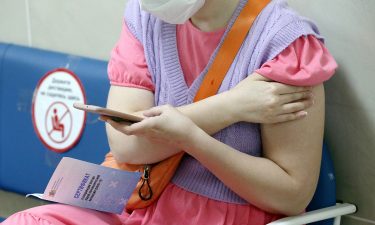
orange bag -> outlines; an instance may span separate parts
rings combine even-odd
[[[213,63],[203,81],[194,100],[194,102],[198,101],[216,94],[223,80],[254,21],[263,8],[268,4],[270,0],[250,0],[242,10],[224,41]],[[105,160],[102,164],[104,166],[129,171],[138,171],[144,174],[138,183],[136,188],[129,200],[126,207],[127,210],[132,210],[146,207],[153,203],[158,198],[172,178],[185,152],[182,152],[157,163],[150,165],[132,165],[125,163],[117,163],[111,152],[106,155]]]
[[[158,163],[150,165],[133,165],[125,163],[117,163],[113,156],[110,151],[106,156],[104,161],[101,165],[117,169],[135,172],[135,171],[144,173],[134,192],[129,199],[126,208],[128,210],[133,210],[139,208],[144,208],[154,202],[158,198],[165,188],[170,181],[176,170],[183,156],[183,152],[173,156]]]

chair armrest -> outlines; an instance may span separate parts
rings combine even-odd
[[[301,215],[288,217],[274,221],[266,225],[297,225],[306,224],[336,217],[353,213],[357,210],[355,205],[346,203],[342,203],[344,204],[338,204],[335,206],[323,208],[321,209],[308,212]]]

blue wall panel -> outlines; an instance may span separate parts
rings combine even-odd
[[[66,153],[58,153],[48,150],[41,142],[33,128],[31,109],[33,93],[40,79],[48,72],[57,68],[64,68],[72,71],[79,77],[84,87],[88,104],[105,105],[109,86],[106,69],[107,62],[36,49],[11,45],[0,44],[0,57],[5,52],[0,69],[0,108],[0,188],[22,193],[43,192],[48,181],[59,161],[64,156],[76,158],[95,163],[100,163],[109,149],[106,138],[104,124],[98,120],[96,115],[87,114],[85,127],[81,139],[75,147]]]

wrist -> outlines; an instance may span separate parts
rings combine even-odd
[[[188,135],[187,134],[186,142],[183,147],[184,151],[190,155],[194,156],[196,151],[201,148],[202,148],[202,145],[207,138],[212,138],[211,136],[198,127],[194,130]]]
[[[236,105],[234,96],[232,90],[231,90],[221,93],[221,99],[219,102],[220,105],[219,110],[220,111],[223,113],[223,117],[227,122],[228,120],[228,124],[233,124],[241,121],[240,116],[238,108],[237,110],[238,105]]]

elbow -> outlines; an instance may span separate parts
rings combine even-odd
[[[124,142],[117,140],[119,139],[114,139],[110,137],[108,137],[108,141],[110,149],[116,162],[120,163],[137,164],[139,164],[133,159],[137,159],[136,158],[133,153],[133,147],[131,146],[131,142],[123,143]]]
[[[131,163],[127,159],[131,158],[125,153],[124,153],[122,149],[118,146],[114,144],[109,143],[110,149],[111,153],[112,151],[113,156],[116,161],[116,162],[121,163]]]
[[[116,147],[112,147],[112,145],[110,148],[114,158],[115,158],[116,162],[121,163],[136,164],[131,160],[130,160],[132,157],[121,149]]]
[[[293,198],[289,200],[279,204],[276,204],[267,209],[266,211],[268,211],[272,213],[277,214],[288,216],[296,216],[301,214],[304,213],[309,202],[304,199]]]
[[[116,161],[120,163],[124,163],[136,165],[141,164],[145,164],[141,161],[143,160],[137,160],[137,156],[136,155],[132,153],[131,149],[126,148],[118,146],[114,146],[116,147],[111,147],[111,151]]]
[[[280,200],[274,202],[274,204],[269,206],[268,211],[272,213],[279,214],[287,216],[295,216],[304,213],[313,196],[315,188],[306,188],[306,186],[302,185],[301,186],[294,189],[288,193],[284,193],[283,197],[279,199]]]
[[[124,163],[137,165],[138,164],[144,164],[140,158],[140,152],[139,150],[140,148],[136,138],[132,136],[128,136],[114,129],[109,125],[107,125],[106,128],[107,134],[107,138],[111,153],[112,153],[115,160],[119,163]]]
[[[317,179],[308,179],[310,180],[300,181],[299,184],[295,184],[295,188],[291,194],[292,198],[289,205],[291,207],[288,207],[285,213],[285,215],[290,216],[294,216],[299,215],[305,212],[308,205],[311,201],[315,192],[317,184]]]
[[[288,205],[284,205],[284,207],[276,209],[276,213],[279,214],[287,216],[296,216],[301,214],[304,213],[307,206],[307,204],[301,204],[297,201],[293,201],[293,200],[288,202],[287,201]]]

